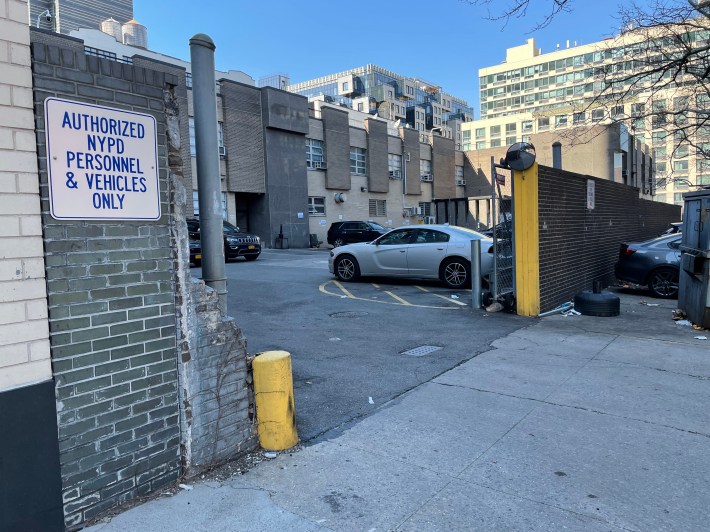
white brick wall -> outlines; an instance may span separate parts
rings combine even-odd
[[[0,391],[42,381],[51,378],[50,353],[48,337],[47,305],[40,217],[39,186],[33,113],[27,0],[0,0]]]

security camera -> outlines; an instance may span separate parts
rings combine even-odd
[[[45,19],[47,22],[51,22],[52,20],[52,14],[49,12],[48,11],[45,15]]]

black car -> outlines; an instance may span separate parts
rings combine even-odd
[[[199,238],[195,239],[191,236],[189,240],[189,244],[190,262],[196,266],[200,266],[202,257],[201,250],[201,242]]]
[[[242,257],[249,261],[257,259],[261,252],[261,242],[258,236],[242,231],[237,227],[225,221],[223,223],[224,249],[225,259],[230,260]],[[189,235],[192,241],[200,239],[200,224],[198,219],[188,219],[187,223]]]
[[[362,242],[369,242],[388,232],[389,230],[374,222],[368,221],[339,221],[331,224],[327,234],[327,242],[334,247],[338,247],[346,244]]]
[[[660,298],[677,298],[679,287],[679,274],[680,246],[682,239],[682,233],[672,233],[674,234],[660,236],[644,242],[636,243],[622,243],[620,247],[619,260],[615,266],[616,279],[640,285],[647,285],[653,295]]]

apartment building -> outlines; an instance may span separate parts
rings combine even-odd
[[[620,99],[597,100],[604,83],[598,76],[604,66],[610,72],[634,72],[634,58],[648,51],[640,35],[628,31],[612,39],[581,45],[567,41],[553,52],[543,53],[536,45],[535,39],[530,39],[523,45],[507,49],[505,61],[499,65],[479,69],[481,120],[463,125],[462,139],[463,149],[485,149],[533,138],[537,133],[550,132],[569,138],[575,128],[608,124],[618,121],[626,125],[628,134],[642,145],[648,144],[652,149],[654,179],[643,192],[659,200],[682,205],[682,194],[694,185],[710,185],[710,167],[705,158],[696,154],[694,149],[675,134],[666,116],[671,112],[677,115],[694,106],[707,108],[710,103],[701,97],[691,102],[687,86],[666,84],[662,90],[652,90],[642,85],[626,91],[626,96]],[[692,47],[708,46],[710,31],[695,29],[683,37]],[[625,182],[635,186],[642,186],[634,174],[637,170],[631,167]],[[710,141],[710,131],[698,131],[699,135],[706,134],[708,139],[693,138],[691,144]]]
[[[364,66],[302,82],[286,85],[286,90],[312,98],[321,96],[325,101],[404,124],[422,133],[433,130],[440,132],[441,136],[452,139],[459,145],[461,141],[461,124],[473,120],[474,110],[465,100],[443,92],[439,85],[418,78],[401,75],[373,64],[369,64]]]

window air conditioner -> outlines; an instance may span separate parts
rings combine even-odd
[[[456,185],[459,186],[465,186],[466,182],[464,179],[456,179]]]
[[[226,147],[224,146],[219,146],[219,156],[223,158],[226,157]]]
[[[392,179],[400,179],[401,177],[401,171],[399,170],[391,170],[393,171],[389,171],[389,177]]]
[[[312,168],[317,169],[325,170],[327,168],[326,163],[325,161],[316,161],[312,162]]]
[[[430,174],[422,174],[421,177],[421,181],[426,182],[433,182],[433,176]]]

